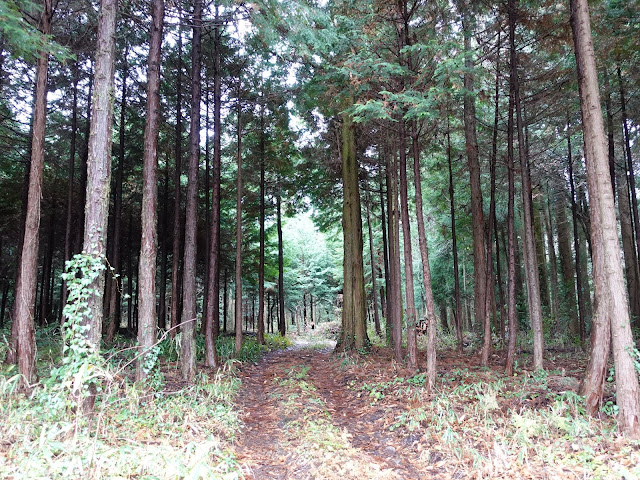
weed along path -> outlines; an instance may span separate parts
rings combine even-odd
[[[364,395],[339,358],[331,354],[329,350],[313,350],[299,346],[287,350],[268,353],[259,363],[245,366],[239,375],[243,384],[238,400],[245,427],[237,439],[236,452],[246,478],[261,479],[403,479],[439,478],[427,472],[422,472],[412,462],[419,454],[400,436],[391,431],[382,406],[372,405],[368,395]]]

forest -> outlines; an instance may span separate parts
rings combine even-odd
[[[635,173],[640,167],[640,3],[620,0],[433,0],[0,0],[0,474],[1,478],[295,479],[640,478],[640,213]]]

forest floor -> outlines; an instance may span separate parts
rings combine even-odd
[[[545,371],[532,371],[529,342],[524,335],[517,356],[516,375],[507,378],[503,372],[503,351],[495,350],[489,367],[480,367],[473,335],[469,334],[464,355],[457,355],[448,336],[439,335],[436,387],[428,393],[425,374],[413,372],[393,360],[392,352],[371,332],[374,345],[368,354],[341,355],[333,354],[334,339],[339,326],[338,321],[320,324],[312,331],[266,336],[267,346],[258,345],[254,334],[246,334],[241,354],[235,355],[233,336],[220,337],[218,347],[225,364],[218,370],[200,367],[194,382],[182,381],[178,365],[178,342],[167,338],[159,345],[161,364],[144,385],[134,383],[132,339],[123,338],[107,352],[105,364],[78,372],[60,361],[60,336],[54,329],[39,332],[40,382],[28,396],[20,392],[14,366],[0,368],[0,477],[15,480],[39,478],[124,479],[130,478],[255,480],[513,479],[640,479],[640,442],[621,438],[616,432],[614,388],[608,379],[599,417],[586,416],[583,399],[576,393],[587,362],[586,354],[568,343],[550,342],[545,352]],[[85,382],[100,381],[102,391],[92,415],[83,415],[63,378],[78,378],[86,370]],[[419,365],[424,367],[425,359],[420,355]]]
[[[496,478],[562,479],[569,478],[640,478],[640,444],[617,437],[612,416],[604,413],[600,419],[585,416],[581,398],[575,393],[585,364],[584,356],[571,349],[550,353],[546,372],[535,375],[526,369],[526,360],[518,368],[519,375],[509,379],[502,374],[498,354],[491,368],[481,368],[475,355],[458,356],[453,352],[438,352],[438,383],[435,392],[428,394],[424,388],[425,375],[413,373],[394,363],[388,349],[375,347],[367,356],[348,357],[333,355],[331,346],[306,337],[286,350],[272,351],[256,363],[243,364],[238,374],[242,384],[237,401],[243,426],[232,448],[246,478],[257,479],[415,479]],[[613,407],[609,396],[604,399],[608,409]]]

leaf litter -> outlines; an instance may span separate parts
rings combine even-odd
[[[533,374],[524,363],[513,378],[504,377],[497,355],[489,368],[480,367],[477,356],[459,356],[453,352],[440,352],[436,390],[430,393],[424,389],[424,375],[410,371],[392,361],[390,349],[376,348],[366,356],[338,356],[327,350],[295,348],[268,353],[259,363],[244,365],[238,375],[243,383],[237,401],[244,427],[235,444],[235,453],[247,479],[452,479],[473,478],[562,479],[566,478],[623,479],[640,478],[640,443],[617,437],[614,418],[603,413],[600,419],[585,416],[580,397],[576,394],[585,359],[571,353],[556,355],[546,363],[546,373]]]

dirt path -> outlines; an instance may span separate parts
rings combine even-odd
[[[243,384],[239,398],[239,402],[245,427],[238,438],[236,452],[248,479],[415,479],[436,477],[423,475],[411,461],[416,454],[408,440],[391,432],[383,411],[371,406],[369,397],[363,393],[340,366],[340,361],[328,352],[295,348],[284,351],[272,352],[257,364],[245,367],[240,375]]]

